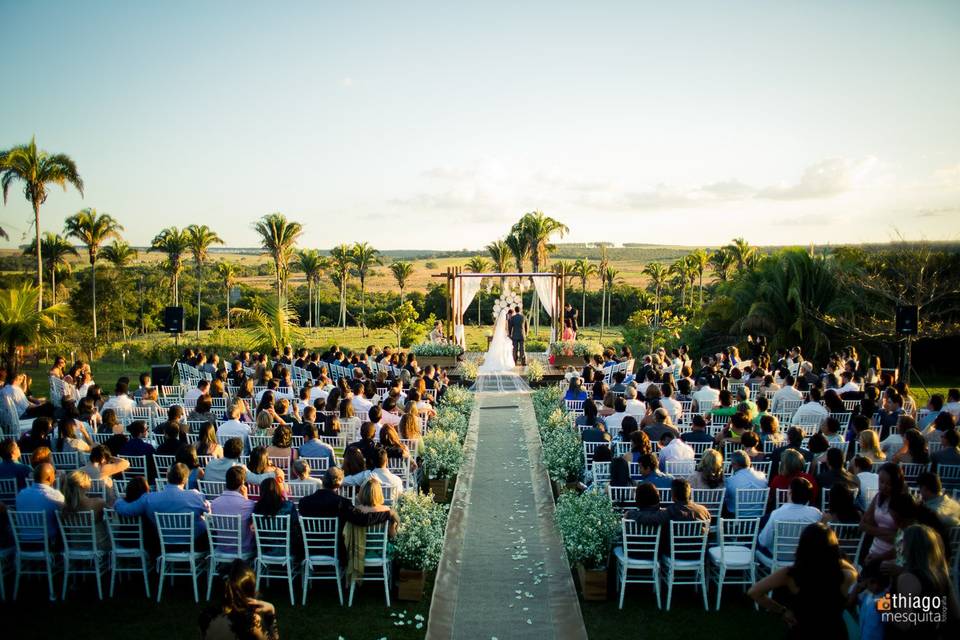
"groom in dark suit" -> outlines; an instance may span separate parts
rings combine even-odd
[[[520,306],[514,307],[514,315],[509,319],[508,326],[509,336],[513,345],[513,357],[516,364],[522,366],[526,365],[524,342],[528,329],[528,325],[525,317],[520,312]]]

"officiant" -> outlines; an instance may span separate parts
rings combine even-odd
[[[565,304],[564,311],[564,320],[569,322],[574,333],[577,333],[579,329],[578,320],[578,311],[569,302]]]

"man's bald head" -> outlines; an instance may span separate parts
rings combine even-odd
[[[53,485],[55,478],[55,470],[52,464],[45,462],[36,466],[34,470],[34,482],[38,484]]]

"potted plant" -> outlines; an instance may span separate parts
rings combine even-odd
[[[424,473],[428,480],[430,489],[436,501],[441,502],[447,502],[449,479],[457,474],[463,461],[463,452],[460,438],[455,431],[433,428],[423,438],[423,445],[422,452]]]
[[[429,496],[408,490],[397,499],[396,508],[399,521],[396,537],[393,542],[394,546],[394,558],[397,563],[398,600],[419,601],[423,596],[426,573],[436,569],[441,556],[447,519],[448,507],[437,503]]]
[[[556,505],[555,522],[563,540],[568,560],[577,571],[582,593],[585,600],[605,600],[607,596],[607,570],[611,548],[620,534],[620,518],[615,511],[607,494],[592,491],[580,492],[567,492],[561,495]]]
[[[455,343],[448,343],[422,342],[411,347],[410,352],[414,354],[422,366],[429,364],[442,368],[451,368],[456,367],[459,359],[463,353],[463,349]]]
[[[553,359],[554,366],[559,367],[573,366],[576,367],[583,364],[584,358],[603,353],[603,345],[598,342],[582,340],[574,340],[570,341],[558,341],[550,344],[550,348],[549,352]]]

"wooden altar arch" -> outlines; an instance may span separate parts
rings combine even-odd
[[[461,291],[453,285],[458,278],[528,278],[534,276],[548,276],[557,280],[555,304],[557,310],[556,317],[552,319],[555,334],[558,340],[563,331],[563,311],[565,304],[565,278],[563,274],[552,272],[525,273],[519,272],[504,272],[480,273],[464,272],[462,267],[448,267],[444,273],[434,274],[430,277],[446,279],[446,314],[445,331],[448,336],[453,336],[455,324],[465,324],[462,312],[458,318],[454,318],[454,309],[461,305],[455,305],[454,294]]]

